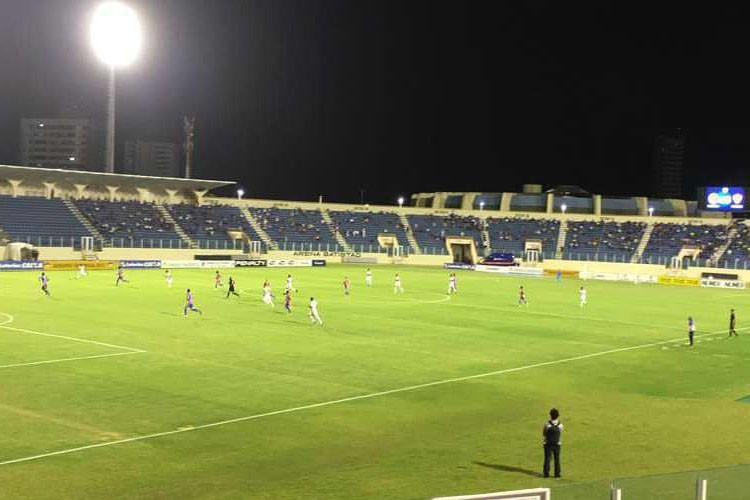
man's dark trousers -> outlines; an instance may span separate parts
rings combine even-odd
[[[559,444],[544,444],[544,452],[545,456],[543,472],[544,477],[549,477],[550,465],[550,460],[554,458],[555,473],[555,477],[560,477],[561,473],[560,455],[561,447]]]

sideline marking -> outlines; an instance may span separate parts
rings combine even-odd
[[[366,394],[357,395],[339,399],[309,404],[214,422],[204,424],[183,426],[174,430],[155,433],[77,447],[8,460],[0,461],[0,466],[32,461],[55,456],[64,455],[86,450],[140,441],[216,427],[280,415],[356,401],[369,399],[431,387],[523,371],[535,368],[545,367],[624,352],[669,344],[685,340],[681,338],[606,350],[557,360],[536,363],[518,367],[504,369],[467,376],[451,378]],[[711,332],[695,335],[698,337],[725,333],[721,332]]]

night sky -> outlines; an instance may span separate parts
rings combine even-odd
[[[118,145],[130,138],[181,140],[181,116],[188,111],[196,115],[196,177],[238,180],[252,196],[312,200],[322,193],[328,201],[360,202],[362,188],[366,202],[393,202],[398,195],[437,190],[518,191],[522,183],[577,184],[591,191],[615,195],[644,194],[650,190],[653,140],[659,130],[678,127],[688,130],[686,196],[700,183],[750,183],[749,34],[743,13],[709,3],[657,3],[518,1],[468,2],[353,0],[132,0],[145,28],[145,48],[138,62],[118,73]],[[0,163],[18,163],[19,118],[44,115],[75,105],[93,118],[104,119],[107,73],[88,47],[88,18],[97,2],[86,0],[0,0]]]

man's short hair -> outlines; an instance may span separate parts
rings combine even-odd
[[[554,408],[550,410],[550,416],[552,420],[555,420],[559,418],[559,411],[555,408]]]

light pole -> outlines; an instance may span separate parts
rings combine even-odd
[[[141,45],[141,29],[139,21],[134,11],[125,4],[113,0],[100,5],[94,12],[90,28],[90,39],[94,52],[99,59],[106,64],[109,70],[105,172],[114,174],[115,138],[115,70],[133,62],[139,53]]]
[[[654,211],[654,207],[650,207],[652,206],[648,207],[648,210],[649,216],[653,216]]]
[[[238,189],[237,190],[237,195],[238,199],[242,199],[245,193],[244,189],[240,188]]]
[[[567,205],[566,204],[562,204],[561,206],[561,210],[563,214],[565,214],[567,209]]]
[[[398,203],[400,208],[404,207],[403,206],[404,201],[404,197],[399,197],[397,201]]]
[[[485,204],[485,202],[484,201],[480,201],[479,205],[480,207],[480,211],[483,211]]]

